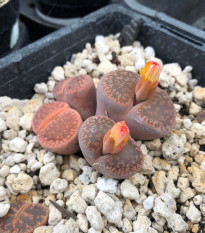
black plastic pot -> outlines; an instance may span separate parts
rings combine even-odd
[[[147,15],[153,15],[157,13],[157,12],[161,12],[167,14],[167,15],[182,21],[190,25],[196,26],[202,30],[205,30],[205,1],[201,0],[168,0],[170,1],[159,0],[155,1],[151,0],[124,0],[125,3],[132,9],[137,11],[138,12],[144,13]]]
[[[107,35],[114,33],[120,32],[124,26],[130,23],[133,18],[141,22],[140,32],[138,38],[144,46],[154,46],[156,55],[164,61],[164,63],[177,62],[183,67],[189,65],[193,66],[193,77],[199,80],[200,85],[205,86],[205,81],[204,77],[205,69],[204,63],[205,59],[205,32],[180,22],[163,14],[159,14],[152,18],[150,18],[141,14],[117,5],[110,5],[89,15],[84,18],[78,23],[63,28],[55,32],[0,60],[0,96],[6,95],[11,97],[20,98],[27,98],[32,96],[34,84],[44,81],[46,82],[50,73],[55,66],[65,64],[66,61],[69,60],[72,54],[82,50],[87,42],[93,42],[96,35],[102,34]]]
[[[2,55],[10,50],[15,47],[19,37],[19,24],[18,20],[19,14],[19,1],[17,0],[11,0],[0,8],[0,51],[0,55]]]
[[[42,0],[37,0],[36,2],[36,6],[37,8],[41,13],[50,17],[61,18],[81,17],[109,3],[111,1],[109,0],[94,0],[96,1],[90,0]]]

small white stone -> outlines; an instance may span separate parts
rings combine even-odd
[[[55,194],[64,192],[66,190],[68,186],[68,181],[66,179],[62,179],[58,178],[56,179],[51,183],[50,188],[50,193],[51,193]]]
[[[139,70],[145,66],[145,61],[143,57],[139,54],[139,53],[135,55],[135,66],[137,70]]]
[[[95,206],[88,206],[86,210],[86,214],[87,218],[90,223],[91,226],[97,230],[102,230],[103,226],[104,228],[104,223],[102,217],[100,213]]]
[[[1,117],[0,120],[0,132],[2,132],[6,130],[7,128],[6,123]]]
[[[139,193],[137,187],[133,185],[130,181],[131,180],[124,180],[121,184],[120,188],[121,190],[122,195],[126,198],[130,199],[131,200],[137,200],[139,197]]]
[[[201,205],[203,203],[203,199],[201,195],[196,195],[193,199],[195,205]]]
[[[185,232],[187,230],[188,226],[188,225],[183,219],[181,215],[174,213],[172,214],[167,218],[168,226],[169,227],[175,232]]]
[[[56,66],[52,72],[51,74],[53,78],[57,81],[60,81],[64,79],[65,78],[64,73],[64,69],[60,66]]]
[[[185,128],[188,129],[192,126],[192,121],[189,119],[184,119],[183,122]]]
[[[15,164],[17,165],[14,165],[14,166],[10,168],[9,173],[11,174],[12,173],[19,174],[21,170],[19,165]]]
[[[16,153],[15,153],[13,157],[14,157],[14,159],[15,163],[19,163],[23,162],[27,159],[25,155],[24,154]]]
[[[101,233],[103,231],[99,230],[96,230],[96,229],[92,227],[88,229],[88,233]]]
[[[32,170],[30,171],[36,171],[40,169],[43,165],[41,162],[38,161],[36,162],[32,165],[30,169]]]
[[[49,205],[49,216],[48,221],[49,225],[55,226],[58,223],[62,220],[62,216],[61,212],[52,205]],[[63,201],[59,200],[58,202],[57,200],[57,204],[60,204],[58,205],[63,206]]]
[[[25,152],[26,148],[28,144],[25,140],[19,137],[17,137],[15,138],[9,142],[9,148],[11,151],[18,152]]]
[[[141,173],[137,173],[134,175],[130,178],[129,178],[132,184],[136,186],[136,185],[140,185],[140,186],[144,185],[146,179],[145,176],[144,177]]]
[[[200,169],[204,171],[205,173],[205,161],[203,161],[200,166]]]
[[[186,214],[187,218],[193,223],[197,223],[201,221],[201,213],[195,206],[191,200],[190,205]]]
[[[85,211],[87,207],[87,205],[84,199],[82,198],[79,190],[76,190],[71,196],[69,200],[66,203],[67,207],[69,211],[74,211],[81,214],[85,213]]]
[[[46,84],[42,82],[43,83],[39,83],[35,84],[34,89],[34,90],[36,93],[45,94],[48,92],[48,88]]]
[[[27,113],[21,117],[19,123],[20,126],[24,129],[28,131],[30,131],[32,127],[32,123],[33,117],[34,116],[33,113]]]
[[[154,197],[152,196],[147,197],[143,202],[143,206],[145,208],[143,209],[150,210],[153,208],[154,201]]]
[[[99,74],[103,75],[108,73],[117,69],[117,66],[113,64],[109,61],[107,60],[105,60],[101,62],[98,66],[98,70]]]
[[[84,184],[87,185],[90,183],[90,179],[92,175],[92,168],[89,166],[85,166],[81,169],[83,169],[83,173],[80,175],[79,176],[80,181]]]
[[[148,46],[147,46],[144,51],[146,59],[148,60],[155,57],[155,52],[153,48],[154,47]]]
[[[43,185],[51,185],[52,182],[60,176],[60,173],[56,167],[54,163],[49,163],[45,165],[46,166],[41,167],[39,175],[39,178]]]
[[[19,173],[17,177],[13,179],[13,181],[12,188],[14,192],[23,194],[26,193],[30,191],[33,185],[33,179],[28,175],[24,173]]]
[[[10,208],[10,204],[6,203],[0,202],[0,217],[4,217],[8,212]]]
[[[0,186],[0,201],[3,201],[7,199],[7,189],[2,186]]]
[[[47,164],[54,161],[55,159],[55,155],[51,152],[50,151],[46,153],[43,158],[43,163],[46,164]]]
[[[7,157],[5,161],[5,164],[9,166],[13,166],[15,163],[13,155],[11,155]]]
[[[184,146],[186,142],[186,137],[183,133],[181,136],[177,136],[179,135],[173,133],[173,134],[170,135],[167,140],[163,143],[162,148],[162,152],[165,159],[172,160],[177,160],[184,152]]]
[[[176,211],[176,203],[172,196],[170,195],[172,194],[165,193],[161,195],[156,198],[155,201],[154,212],[160,215],[165,218],[167,218],[173,213]]]
[[[113,194],[117,191],[117,187],[118,181],[111,178],[106,179],[104,178],[99,178],[97,182],[97,188],[100,190],[104,192],[112,193]]]
[[[105,37],[102,35],[97,35],[95,38],[95,43],[98,42],[105,44]]]
[[[6,177],[9,173],[9,169],[10,169],[8,165],[3,165],[3,166],[0,170],[0,176],[2,177]]]
[[[77,221],[76,221],[79,227],[83,232],[87,232],[88,230],[88,221],[85,215],[83,214],[78,214],[77,217]]]
[[[82,197],[85,201],[90,203],[91,202],[95,199],[97,192],[97,190],[96,185],[92,184],[88,185],[83,185],[82,190]]]
[[[53,233],[53,231],[54,227],[52,226],[42,226],[37,228],[36,228],[33,233]]]
[[[122,203],[119,201],[114,201],[111,197],[104,193],[105,192],[100,191],[96,197],[94,201],[95,205],[101,213],[105,216],[108,221],[108,222],[113,223],[117,226],[120,227],[122,227],[123,223],[122,222]]]
[[[138,215],[137,220],[133,222],[133,226],[134,232],[139,233],[148,233],[148,232],[152,233],[156,233],[158,232],[149,226],[151,226],[151,222],[149,218],[146,216],[142,216]]]

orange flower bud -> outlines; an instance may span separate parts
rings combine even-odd
[[[151,61],[147,63],[146,62],[145,68],[140,70],[140,75],[141,75],[140,79],[137,84],[135,91],[136,94],[136,98],[137,102],[140,102],[144,100],[149,99],[156,89],[158,85],[158,81],[160,74],[161,70],[161,66],[157,62]]]
[[[116,123],[105,135],[103,139],[103,154],[108,154],[108,153],[112,154],[116,154],[120,152],[124,147],[129,139],[129,129],[123,120],[120,122]]]

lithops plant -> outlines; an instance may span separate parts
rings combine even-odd
[[[88,75],[80,75],[72,78],[68,78],[57,83],[54,88],[53,93],[53,94],[57,101],[63,101],[67,103],[74,109],[79,112],[83,120],[84,120],[91,116],[95,115],[96,107],[96,89],[92,78]]]
[[[158,63],[151,61],[146,64],[144,70],[140,70],[141,77],[135,73],[130,71],[120,70],[113,71],[105,75],[100,81],[97,90],[97,108],[96,115],[104,115],[108,114],[110,118],[117,122],[124,120],[129,127],[131,135],[134,139],[149,140],[162,137],[168,134],[173,128],[175,124],[176,112],[173,104],[169,96],[163,90],[158,87],[158,80],[161,68]]]
[[[45,225],[47,222],[49,213],[48,208],[42,205],[38,204],[31,204],[18,201],[19,202],[16,202],[12,203],[9,211],[7,215],[2,218],[0,218],[0,232],[5,233],[12,233],[10,232],[17,233],[23,233],[21,232],[28,233],[32,233],[35,229],[36,228]]]
[[[135,141],[129,136],[129,130],[124,122],[119,122],[115,124],[113,120],[106,116],[94,116],[89,118],[81,125],[79,135],[79,144],[82,152],[88,163],[101,173],[109,177],[117,179],[122,179],[127,178],[133,175],[138,172],[141,168],[143,163],[143,156],[142,152]]]
[[[63,102],[55,101],[57,102],[52,102],[48,103],[43,106],[37,111],[35,115],[32,123],[32,127],[33,131],[37,134],[38,140],[41,146],[46,149],[56,153],[65,154],[71,154],[77,152],[79,149],[78,138],[78,134],[80,127],[82,123],[82,119],[79,113],[75,110],[70,108],[70,107],[67,103]]]

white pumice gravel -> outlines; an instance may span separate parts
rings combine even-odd
[[[174,61],[164,65],[162,60],[157,57],[154,48],[150,46],[144,47],[139,41],[135,41],[132,45],[121,47],[118,40],[119,34],[106,36],[97,35],[94,44],[87,43],[82,51],[72,55],[71,59],[62,66],[54,66],[47,83],[37,83],[34,87],[35,95],[29,100],[18,100],[6,96],[0,97],[0,131],[1,135],[0,146],[1,150],[0,159],[0,217],[5,216],[9,210],[11,202],[21,198],[34,203],[40,203],[44,201],[49,208],[49,219],[47,225],[37,228],[34,233],[46,232],[51,233],[68,232],[77,233],[81,232],[92,233],[162,233],[186,233],[190,232],[197,233],[202,233],[205,223],[205,120],[198,120],[197,114],[203,110],[205,105],[205,88],[200,86],[197,79],[191,73],[193,68],[187,64],[184,68]],[[34,114],[45,103],[54,101],[52,91],[56,83],[68,77],[73,77],[83,73],[92,76],[96,88],[101,77],[112,70],[123,69],[138,72],[151,59],[163,65],[159,80],[160,87],[164,89],[172,99],[177,113],[175,127],[171,133],[163,138],[147,141],[136,141],[144,154],[144,163],[141,171],[126,180],[116,180],[102,175],[89,166],[85,159],[77,155],[64,155],[53,153],[44,149],[39,145],[38,140],[31,127]],[[62,214],[49,202],[50,198],[76,215],[77,219],[63,219]],[[113,56],[116,56],[118,62],[113,61]]]

